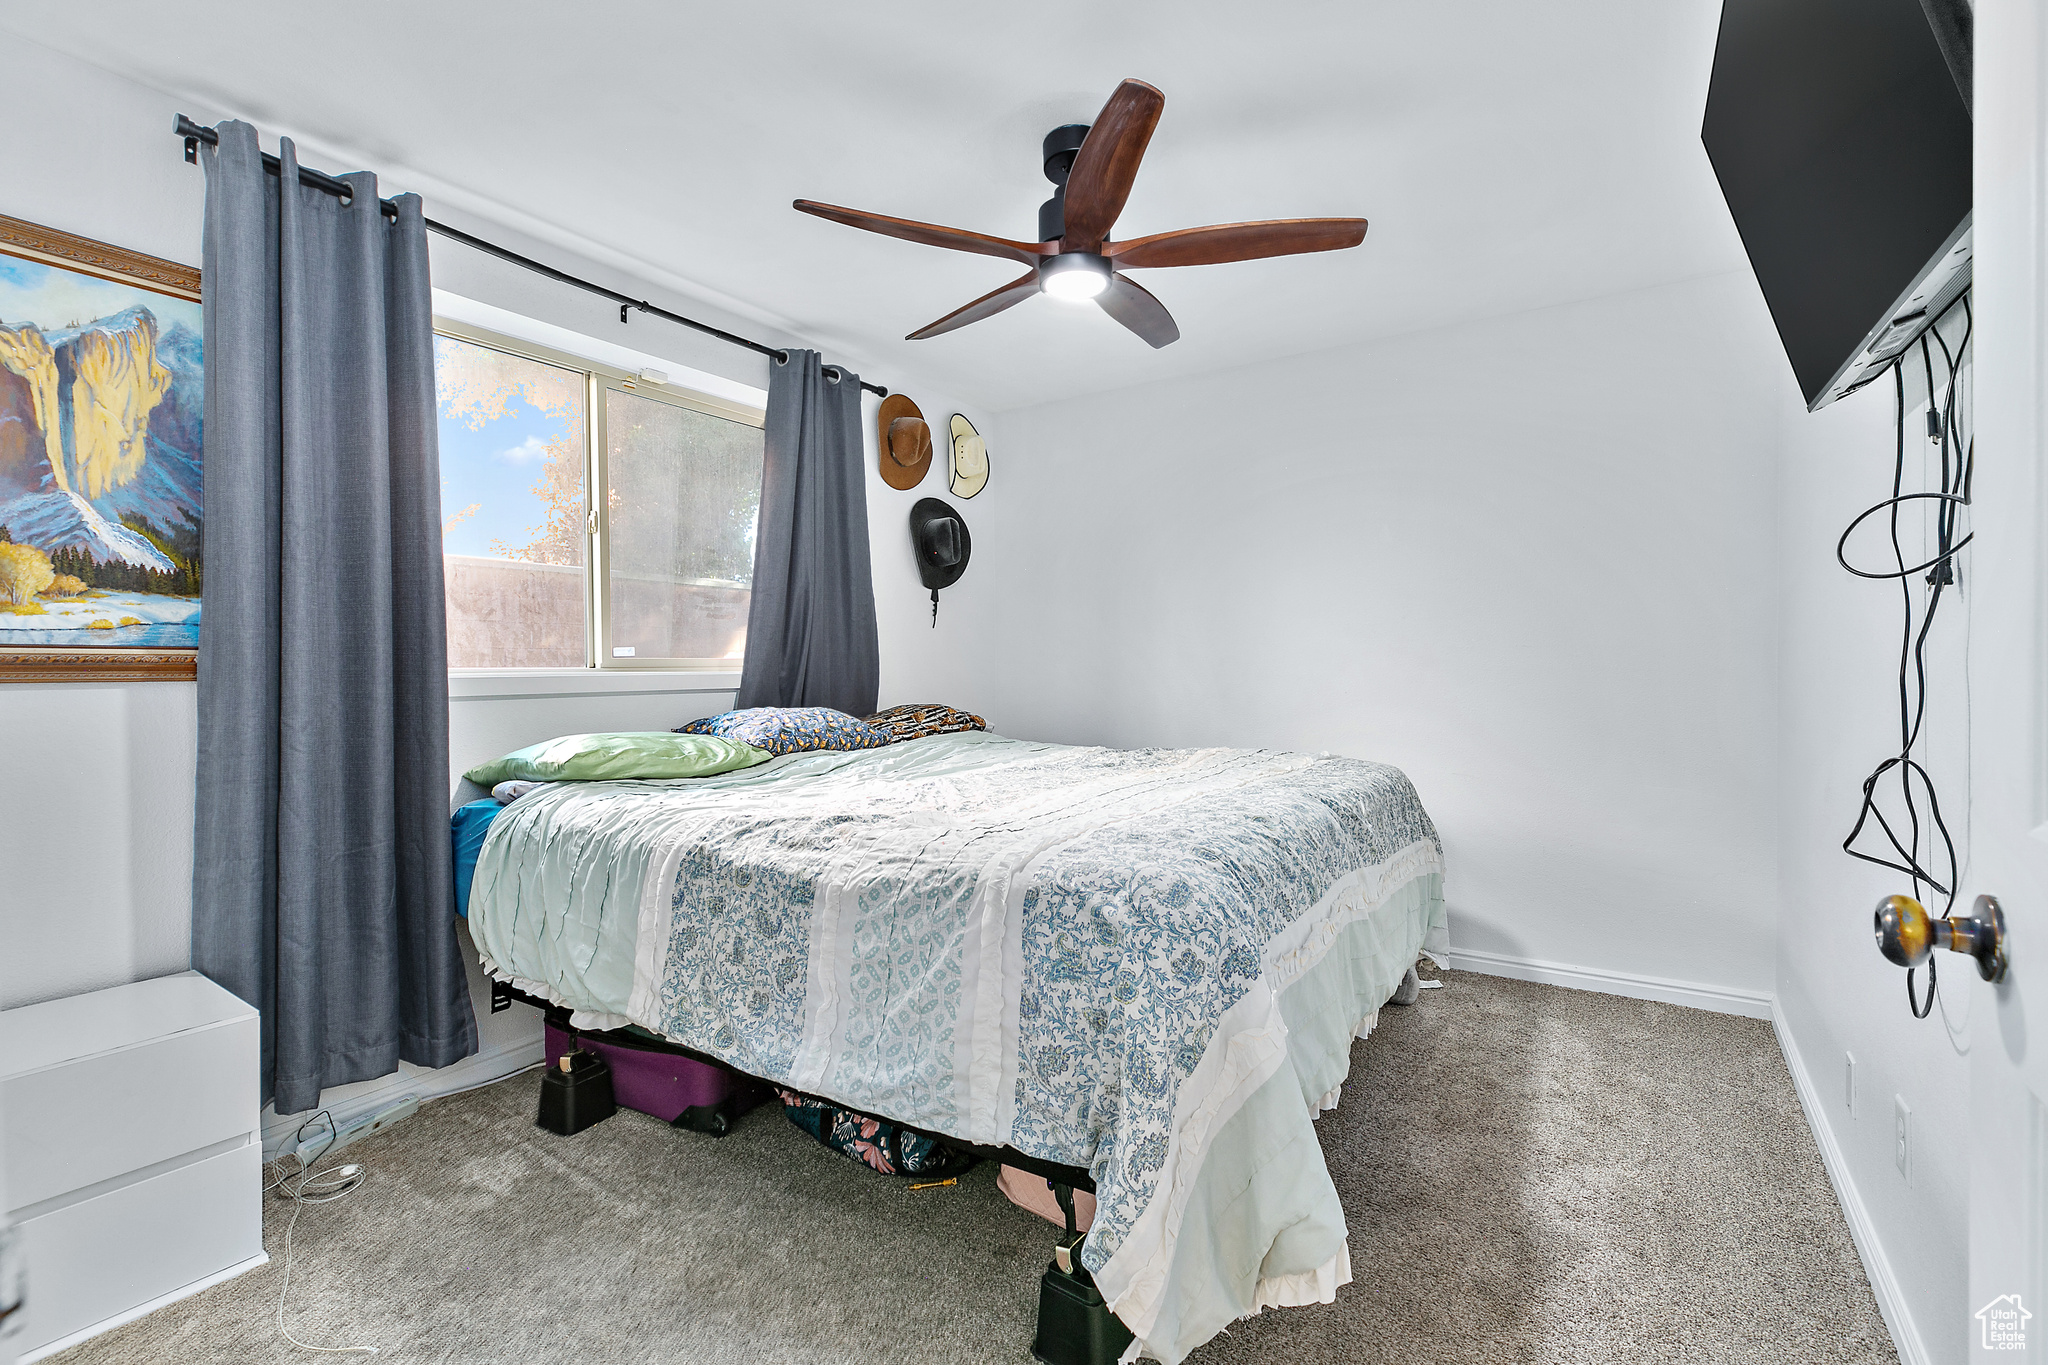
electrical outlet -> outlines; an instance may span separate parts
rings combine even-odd
[[[1852,1052],[1845,1052],[1844,1091],[1845,1106],[1851,1117],[1856,1116],[1857,1100],[1856,1071],[1856,1060]]]
[[[1895,1164],[1910,1188],[1911,1182],[1911,1110],[1902,1096],[1895,1095],[1894,1126],[1894,1148]]]

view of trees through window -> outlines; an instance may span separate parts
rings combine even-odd
[[[435,340],[450,667],[581,667],[587,663],[584,507],[584,470],[588,443],[585,374],[444,335]]]
[[[631,381],[602,377],[600,414],[587,412],[591,373],[449,335],[438,335],[436,362],[449,646],[451,668],[582,667],[592,662],[735,659],[743,654],[763,462],[762,430],[665,392],[638,390]],[[586,526],[586,470],[595,454],[605,515]],[[593,585],[585,561],[593,529],[603,549],[603,582]],[[592,416],[601,416],[602,450],[591,451]],[[591,658],[593,607],[602,627]]]

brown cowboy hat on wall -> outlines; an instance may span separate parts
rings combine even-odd
[[[917,405],[905,395],[898,393],[883,399],[878,414],[878,463],[882,478],[891,488],[910,490],[923,480],[932,463],[933,445],[930,430]]]

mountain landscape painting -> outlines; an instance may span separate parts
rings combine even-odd
[[[94,649],[190,649],[198,644],[201,588],[203,363],[201,303],[121,278],[9,253],[0,243],[0,647],[80,647]]]

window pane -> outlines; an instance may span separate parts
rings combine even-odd
[[[584,667],[586,663],[583,482],[586,448],[585,375],[446,336],[435,337],[449,667]]]
[[[685,659],[739,658],[744,649],[763,461],[762,433],[758,428],[628,392],[605,391],[609,518],[610,640],[614,657]]]

